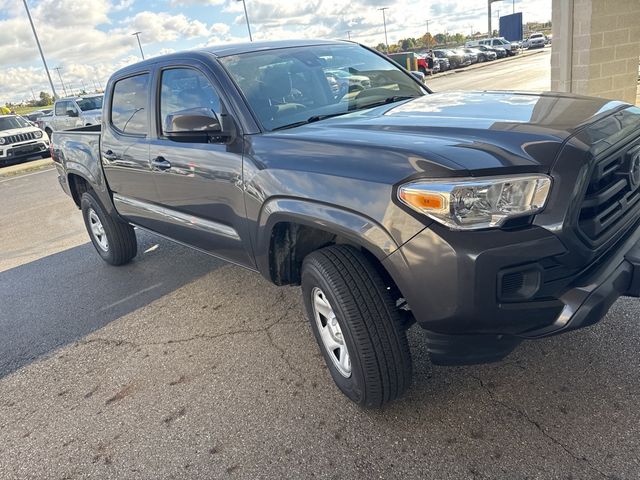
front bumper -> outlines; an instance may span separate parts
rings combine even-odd
[[[45,137],[37,140],[15,144],[4,145],[0,145],[0,162],[7,163],[27,158],[32,156],[41,155],[49,152],[49,142]]]
[[[541,227],[531,227],[518,231],[454,232],[435,224],[420,233],[384,260],[384,264],[405,298],[418,324],[426,330],[429,349],[435,363],[450,364],[479,363],[501,359],[523,340],[544,337],[591,325],[601,319],[619,296],[640,296],[640,226],[634,228],[611,249],[586,266],[575,268],[563,267],[562,260],[567,251],[558,237]],[[501,287],[505,272],[519,271],[534,272],[537,279],[532,290],[523,289],[523,298],[506,298]]]

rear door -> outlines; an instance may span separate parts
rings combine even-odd
[[[156,197],[155,184],[149,160],[150,88],[151,71],[142,71],[125,75],[110,82],[105,100],[105,107],[110,111],[102,129],[100,152],[105,176],[113,195],[114,203],[118,212],[133,223],[154,230],[158,222],[145,206]]]
[[[242,177],[242,133],[229,108],[215,75],[209,66],[194,62],[181,65],[159,64],[155,80],[155,111],[153,127],[157,133],[150,146],[150,157],[158,192],[153,207],[162,218],[162,223],[157,232],[243,266],[255,267],[246,221]],[[169,138],[165,133],[168,116],[184,110],[204,108],[216,114],[221,120],[224,136],[201,139],[183,139]]]

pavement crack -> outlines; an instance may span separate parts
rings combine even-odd
[[[578,462],[583,462],[592,470],[598,474],[603,478],[610,479],[615,478],[598,469],[589,459],[584,456],[580,456],[575,453],[566,445],[551,434],[536,420],[530,417],[524,409],[520,409],[513,405],[500,399],[483,381],[479,376],[471,375],[479,384],[482,389],[487,393],[493,403],[499,405],[508,410],[516,414],[533,426],[546,438],[554,444],[561,448],[568,455]]]

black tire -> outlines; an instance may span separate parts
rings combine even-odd
[[[81,208],[84,221],[91,240],[96,250],[105,262],[115,266],[123,265],[130,262],[136,255],[137,251],[137,240],[133,227],[117,218],[108,215],[93,192],[84,192],[81,198]],[[95,220],[94,215],[98,218],[104,234],[98,237],[92,228],[92,224]],[[106,249],[105,243],[101,238],[106,237]]]
[[[312,253],[305,258],[302,269],[302,292],[307,313],[317,340],[331,375],[339,389],[354,402],[364,407],[379,407],[401,396],[410,387],[412,374],[412,363],[405,331],[401,317],[383,280],[371,261],[363,253],[352,247],[344,245],[334,245]],[[324,346],[318,323],[322,321],[322,315],[316,320],[315,296],[319,292],[324,294],[334,313],[350,358],[350,371],[349,377],[339,371],[331,357],[332,353]]]

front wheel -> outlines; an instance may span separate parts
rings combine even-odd
[[[85,225],[95,249],[104,261],[115,266],[123,265],[131,261],[137,253],[137,242],[135,232],[132,226],[107,214],[101,204],[92,192],[84,192],[81,198],[81,208]]]
[[[339,389],[354,402],[366,407],[378,407],[401,396],[411,384],[412,364],[406,335],[400,315],[384,282],[371,260],[355,248],[344,245],[335,245],[314,252],[307,256],[303,262],[301,283],[305,306],[315,336],[332,377]]]

